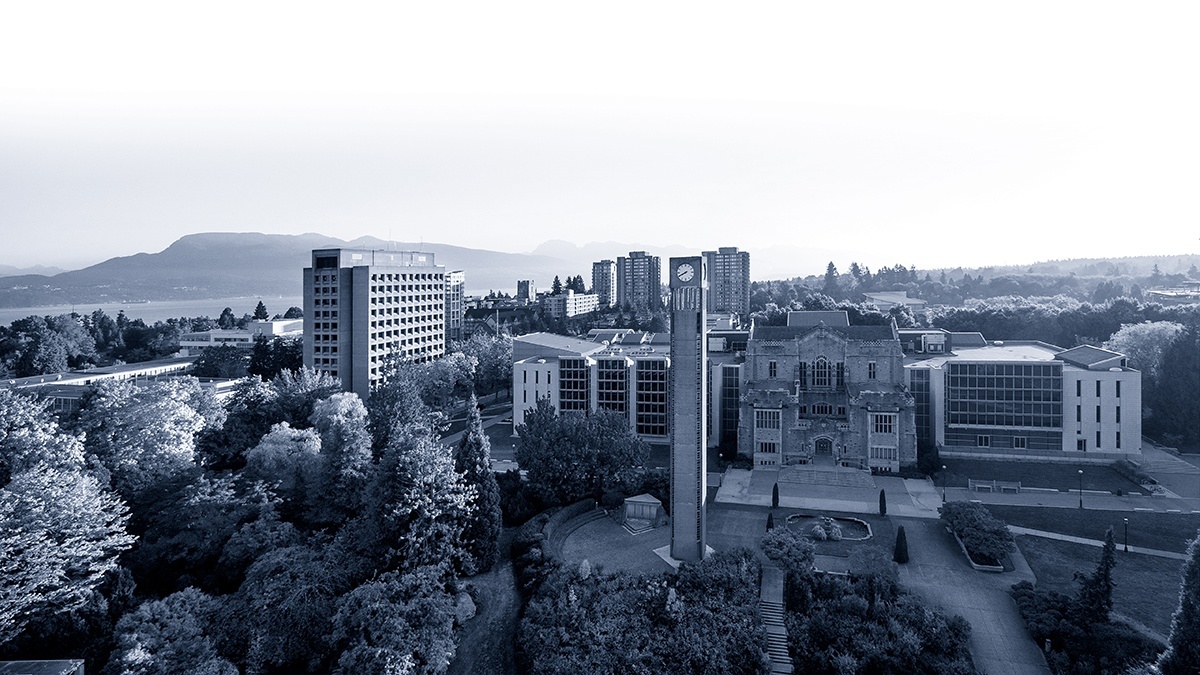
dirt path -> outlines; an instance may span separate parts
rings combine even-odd
[[[500,542],[501,556],[496,566],[490,572],[470,578],[477,590],[478,614],[465,624],[455,657],[447,671],[449,675],[469,675],[477,673],[494,673],[498,675],[512,675],[516,673],[514,659],[515,636],[521,603],[517,590],[510,554],[515,528],[507,528],[501,532]]]

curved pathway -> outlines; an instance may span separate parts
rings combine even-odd
[[[1001,574],[978,572],[971,568],[953,539],[937,521],[898,518],[897,524],[904,524],[910,553],[910,562],[900,566],[900,580],[903,587],[949,613],[963,616],[973,626],[969,646],[976,668],[988,675],[1046,674],[1050,672],[1040,651],[1029,635],[1015,603],[1009,594],[1010,585],[1022,580],[1035,581],[1035,577],[1018,550],[1013,556],[1015,571]]]

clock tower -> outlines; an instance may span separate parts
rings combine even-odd
[[[707,346],[705,336],[708,281],[704,257],[670,258],[671,376],[669,397],[671,420],[671,557],[682,561],[697,562],[703,559],[706,549],[706,392]]]

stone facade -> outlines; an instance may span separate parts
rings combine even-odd
[[[739,451],[753,457],[756,468],[808,463],[824,455],[845,466],[893,471],[916,463],[916,436],[913,398],[904,383],[903,355],[895,324],[880,326],[827,325],[823,320],[815,325],[756,326],[747,345],[738,426]]]

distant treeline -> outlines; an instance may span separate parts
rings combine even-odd
[[[23,377],[112,364],[116,362],[134,363],[167,357],[179,351],[179,338],[186,333],[216,329],[244,328],[251,320],[271,318],[261,300],[251,313],[236,316],[231,308],[226,308],[217,319],[205,317],[170,319],[148,325],[141,319],[130,319],[121,311],[113,318],[100,309],[88,314],[64,314],[56,316],[32,316],[14,321],[7,327],[0,326],[0,377]],[[275,318],[301,318],[303,312],[295,306]]]

